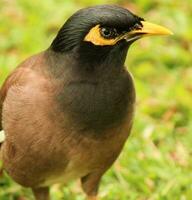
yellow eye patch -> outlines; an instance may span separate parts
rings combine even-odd
[[[95,45],[102,46],[111,45],[115,45],[119,40],[118,36],[117,38],[109,39],[102,37],[101,33],[100,32],[100,27],[101,26],[97,25],[91,29],[88,33],[84,39],[84,41],[90,42],[94,44]]]

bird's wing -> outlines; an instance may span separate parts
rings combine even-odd
[[[3,102],[1,100],[1,92],[0,94],[0,143],[2,143],[4,141],[5,137],[4,136],[4,132],[2,130],[2,106]]]
[[[3,103],[1,99],[2,99],[1,94],[0,92],[0,132],[2,129],[2,105]]]
[[[19,82],[24,75],[26,71],[26,68],[20,67],[16,69],[13,73],[8,76],[0,90],[0,132],[3,129],[2,124],[2,114],[3,104],[6,98],[6,96],[8,92],[9,89],[13,86],[19,83]]]
[[[4,132],[2,130],[2,108],[3,102],[1,100],[2,96],[1,98],[1,92],[0,94],[0,144],[4,141],[5,137]]]

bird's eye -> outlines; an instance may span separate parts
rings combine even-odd
[[[116,37],[117,37],[118,33],[117,35],[117,30],[114,28],[106,27],[102,27],[100,30],[100,32],[101,36],[107,39],[112,39]]]

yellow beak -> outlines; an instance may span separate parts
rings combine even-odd
[[[173,32],[172,32],[168,29],[162,26],[151,23],[144,21],[141,22],[143,26],[141,29],[135,30],[132,31],[127,33],[127,35],[126,33],[124,37],[129,43],[129,41],[133,41],[145,36],[149,36],[166,35],[173,35]]]
[[[130,33],[134,33],[132,34],[140,33],[146,35],[173,35],[173,32],[172,32],[168,29],[162,26],[151,23],[144,21],[141,22],[143,26],[141,30],[135,30]]]

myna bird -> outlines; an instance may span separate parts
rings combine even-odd
[[[49,186],[57,182],[66,183],[74,179],[81,179],[82,187],[89,200],[96,200],[100,179],[118,157],[130,132],[133,121],[135,98],[135,91],[132,77],[124,66],[125,59],[130,45],[136,40],[149,35],[167,35],[172,34],[169,30],[160,26],[149,23],[125,9],[117,6],[101,5],[80,10],[67,20],[48,49],[24,61],[6,80],[0,91],[0,110],[1,114],[0,127],[5,133],[6,138],[1,147],[1,154],[4,170],[18,183],[26,187],[32,188],[36,200],[49,200]]]

